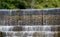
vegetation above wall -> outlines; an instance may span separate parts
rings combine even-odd
[[[22,9],[33,8],[37,9],[46,8],[55,8],[60,7],[60,0],[0,0],[0,9]]]

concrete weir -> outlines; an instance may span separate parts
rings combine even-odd
[[[60,8],[50,8],[48,9],[19,9],[21,10],[17,9],[10,10],[8,9],[9,10],[5,9],[1,9],[0,12],[0,37],[60,37]]]

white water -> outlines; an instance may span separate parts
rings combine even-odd
[[[53,37],[54,33],[55,32],[51,32],[51,26],[45,25],[47,26],[22,26],[23,30],[24,31],[13,31],[14,26],[2,26],[0,27],[0,31],[6,32],[6,36],[7,35],[6,37],[34,37],[33,36],[35,33],[37,37],[42,36],[40,37],[44,37],[45,34],[45,37]],[[19,26],[18,25],[18,27],[19,27]]]
[[[35,26],[35,25],[34,26],[22,26],[22,30],[21,31],[18,31],[18,30],[14,31],[13,30],[15,26],[0,26],[0,31],[5,32],[6,33],[6,37],[34,37],[34,35],[36,35],[36,37],[55,37],[53,36],[54,35],[54,32],[51,31],[52,28],[51,28],[51,26],[48,25],[48,23],[47,23],[48,21],[47,21],[44,24],[46,23],[46,25],[43,26]],[[28,13],[29,11],[32,11],[33,12],[35,11],[35,9],[32,9],[30,10],[30,9],[27,9],[25,11],[27,11],[28,14],[30,14],[30,13]],[[1,22],[4,22],[4,21],[0,21],[1,23],[4,25],[4,23]],[[40,12],[40,9],[37,9],[38,12]],[[44,10],[49,10],[49,9],[44,9]],[[32,4],[32,7],[31,8],[33,8],[33,4]],[[35,3],[32,1],[32,3]],[[12,10],[9,11],[11,12]],[[29,22],[27,21],[27,22]],[[23,10],[24,11],[24,10]],[[10,13],[11,14],[11,13]],[[25,15],[24,16],[25,16]],[[25,18],[25,17],[24,17]],[[26,20],[26,19],[25,19]],[[26,22],[26,21],[25,21]],[[33,24],[32,24],[33,25]],[[39,24],[40,25],[40,24]],[[18,26],[19,27],[19,26]]]

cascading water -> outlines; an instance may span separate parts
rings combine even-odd
[[[14,31],[14,26],[8,26],[6,27],[6,26],[2,26],[0,27],[1,29],[0,29],[1,31],[6,32],[7,37],[18,37],[19,36],[20,37],[21,36],[21,37],[33,37],[36,34],[37,37],[41,36],[44,37],[43,35],[45,35],[46,37],[48,36],[48,37],[53,37],[54,34],[53,32],[51,32],[51,26],[22,26],[22,28],[23,30],[19,31],[16,29],[16,31]],[[17,28],[16,26],[15,27]],[[40,35],[38,36],[38,35]],[[19,27],[19,26],[18,26]],[[19,29],[20,29],[20,28]],[[37,34],[38,34],[38,35]]]
[[[51,9],[48,10],[46,9],[46,10],[40,10],[40,9],[32,9],[30,10],[30,9],[25,9],[25,10],[23,9],[23,10],[16,10],[16,11],[15,10],[7,10],[8,11],[8,13],[11,13],[9,15],[3,14],[5,16],[4,19],[0,19],[1,21],[0,21],[0,30],[2,32],[2,34],[5,34],[3,35],[4,37],[58,37],[53,35],[55,35],[55,31],[59,31],[57,30],[58,26],[56,26],[57,23],[59,25],[60,23],[53,19],[53,18],[56,18],[58,21],[59,19],[57,19],[59,16],[56,16],[56,15],[51,15],[51,13],[54,14],[52,13],[53,11],[52,10],[54,10],[54,9],[51,10]],[[2,25],[2,22],[4,22],[4,24]],[[52,23],[52,20],[53,20],[53,23]],[[47,14],[46,12],[48,12]],[[55,25],[54,23],[56,23]],[[50,13],[49,12],[50,11]],[[0,12],[0,13],[2,13]],[[14,12],[16,12],[14,13]],[[43,14],[42,13],[43,12]],[[20,17],[22,17],[20,18]],[[8,18],[6,19],[6,18]],[[6,25],[6,24],[8,24]],[[58,12],[58,11],[57,12]],[[3,12],[4,13],[4,12]],[[56,13],[56,12],[55,12]],[[57,13],[58,14],[58,13]],[[52,16],[52,17],[51,17]],[[1,18],[1,17],[0,17]],[[51,18],[51,19],[50,18]],[[5,19],[5,20],[4,20]],[[57,32],[56,32],[57,33]],[[4,36],[5,35],[5,36]]]

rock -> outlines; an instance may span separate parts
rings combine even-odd
[[[0,37],[5,37],[6,35],[6,33],[5,32],[1,32],[0,30]]]

